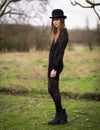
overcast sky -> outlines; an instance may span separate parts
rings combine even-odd
[[[90,29],[91,28],[95,28],[97,23],[98,19],[97,15],[94,13],[93,9],[87,9],[81,8],[81,7],[77,5],[78,6],[72,6],[70,2],[70,0],[50,0],[50,6],[47,6],[47,10],[46,15],[47,17],[45,17],[45,15],[43,20],[45,24],[50,24],[51,21],[48,17],[51,16],[51,12],[53,9],[57,9],[58,8],[63,10],[65,15],[67,16],[66,23],[67,28],[71,29],[72,28],[85,28],[86,26],[86,19],[88,19]],[[84,0],[78,0],[81,4]],[[96,0],[94,1],[100,2],[100,0]],[[85,1],[83,4],[87,5],[86,4]],[[100,5],[99,8],[100,10]]]
[[[44,14],[44,12],[40,12],[41,7],[42,6],[38,4],[40,3],[36,1],[28,2],[24,2],[27,0],[22,0],[24,1],[21,1],[17,3],[16,3],[18,8],[19,7],[25,10],[26,11],[30,9],[30,6],[32,10],[33,9],[29,14],[33,17],[36,12],[39,12],[40,13],[39,17],[38,15],[35,17],[31,19],[27,19],[29,20],[28,24],[39,26],[37,25],[51,25],[51,19],[49,18],[51,15],[52,10],[55,9],[62,9],[64,11],[64,15],[68,16],[67,17],[66,22],[66,27],[69,29],[78,28],[82,28],[82,29],[86,28],[86,24],[87,22],[85,21],[89,20],[88,21],[89,28],[96,28],[97,22],[99,21],[100,23],[99,19],[93,10],[94,9],[89,9],[83,8],[77,5],[78,6],[75,6],[71,5],[70,0],[49,0],[49,4],[44,6],[46,7],[46,10]],[[86,0],[76,0],[77,1],[81,3],[83,5],[87,5],[85,1]],[[100,0],[92,0],[99,3],[100,3]],[[97,10],[99,11],[100,14],[100,6],[98,8],[97,6]],[[75,1],[73,0],[71,0],[73,1]]]

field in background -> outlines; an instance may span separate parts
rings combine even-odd
[[[64,69],[61,75],[60,88],[61,93],[62,97],[62,104],[66,109],[68,113],[69,118],[69,122],[67,125],[55,126],[48,126],[46,123],[54,117],[54,105],[51,98],[48,93],[47,88],[47,77],[48,55],[48,51],[38,51],[32,50],[28,53],[1,53],[0,56],[0,130],[58,130],[100,130],[100,102],[95,100],[100,100],[100,52],[100,48],[97,47],[91,51],[86,47],[78,46],[73,48],[69,52],[68,48],[65,53],[64,60]],[[86,98],[88,100],[82,100]]]
[[[34,94],[39,92],[42,93],[47,93],[47,76],[48,56],[48,51],[35,51],[35,50],[28,53],[1,53],[0,56],[0,91],[2,92],[6,92],[15,94],[19,93],[33,92]],[[100,99],[100,64],[99,47],[95,48],[92,52],[86,47],[78,46],[74,46],[74,50],[70,51],[66,50],[64,57],[64,69],[61,75],[60,88],[63,95],[69,98],[82,98],[80,97],[92,98],[98,100]]]

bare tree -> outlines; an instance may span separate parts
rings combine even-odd
[[[1,0],[1,2],[0,2],[0,18],[3,17],[4,15],[6,15],[6,14],[18,14],[17,12],[14,11],[14,9],[9,9],[8,11],[7,8],[9,7],[9,5],[14,2],[14,3],[22,0]],[[20,13],[19,14],[20,14]]]
[[[99,12],[95,9],[97,8],[95,7],[100,6],[100,5],[99,1],[98,3],[94,1],[96,0],[85,0],[85,2],[89,5],[85,6],[76,1],[74,1],[70,0],[71,4],[74,6],[78,5],[83,8],[92,8],[98,17],[100,21],[100,12],[99,14],[100,10],[100,9],[99,7]]]
[[[8,20],[9,19],[14,20],[16,22],[20,21],[18,22],[22,23],[20,22],[25,23],[27,21],[28,23],[29,19],[30,18],[34,18],[36,17],[44,11],[46,6],[45,5],[47,4],[48,0],[0,0],[0,22],[7,22]],[[26,3],[26,7],[25,5]],[[38,7],[35,7],[36,6]]]

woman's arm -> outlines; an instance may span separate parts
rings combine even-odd
[[[57,70],[59,63],[62,59],[64,54],[65,47],[67,46],[68,40],[68,36],[67,29],[64,28],[61,32],[57,41],[57,48],[55,52],[54,58],[54,62],[53,69],[56,70]]]

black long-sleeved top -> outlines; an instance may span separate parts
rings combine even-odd
[[[51,70],[54,69],[59,73],[60,73],[60,72],[63,68],[63,58],[64,52],[68,42],[68,33],[66,28],[63,28],[62,31],[61,31],[59,36],[56,42],[54,42],[56,43],[52,42],[49,55],[49,59],[48,72],[48,77],[50,77]]]

